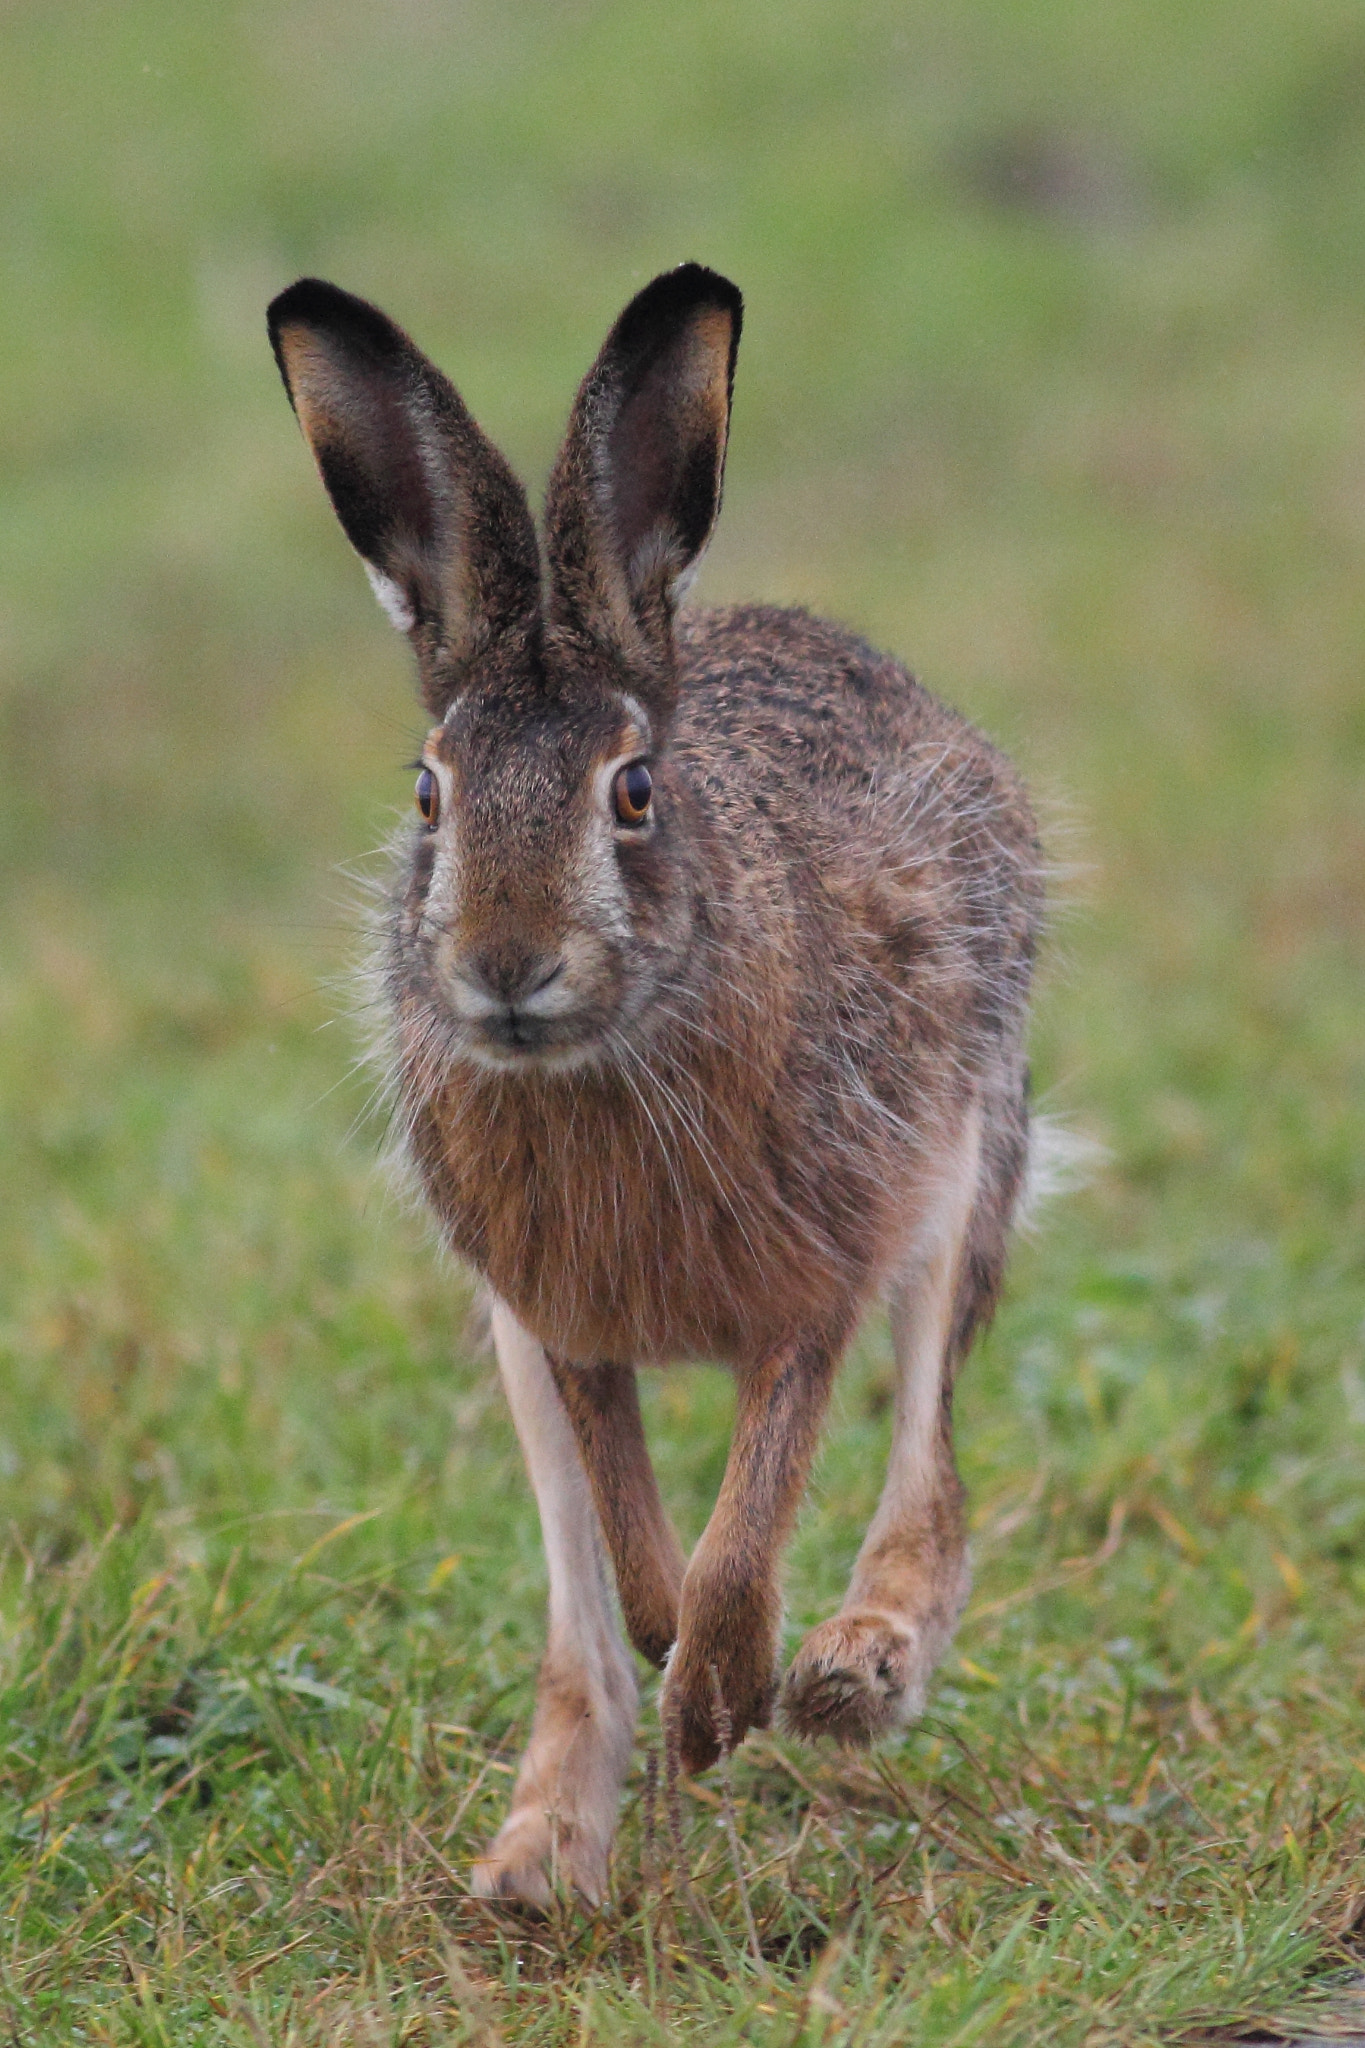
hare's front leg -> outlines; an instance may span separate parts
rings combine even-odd
[[[813,1333],[784,1346],[738,1380],[736,1420],[726,1470],[713,1514],[690,1559],[683,1582],[677,1646],[667,1668],[662,1705],[666,1725],[676,1728],[682,1765],[693,1773],[714,1763],[720,1747],[713,1702],[717,1679],[729,1718],[731,1740],[737,1744],[750,1727],[768,1725],[777,1686],[777,1657],[781,1607],[777,1567],[807,1480],[841,1344]]]
[[[613,1562],[619,1596],[628,1634],[636,1650],[657,1667],[663,1667],[677,1635],[679,1603],[687,1560],[661,1500],[645,1438],[634,1368],[607,1364],[588,1367],[565,1365],[551,1358],[550,1367],[576,1437]]]
[[[974,1112],[938,1162],[935,1194],[905,1273],[891,1293],[891,1328],[897,1373],[892,1446],[886,1487],[859,1554],[841,1611],[808,1634],[786,1676],[781,1701],[783,1719],[799,1736],[829,1735],[853,1744],[871,1741],[922,1712],[928,1681],[952,1635],[969,1590],[962,1489],[953,1458],[951,1431],[952,1373],[1004,1262],[1004,1226],[993,1205],[980,1203],[980,1115]]]
[[[614,1614],[592,1499],[571,1428],[542,1349],[500,1301],[493,1309],[493,1329],[500,1371],[538,1505],[549,1570],[549,1625],[531,1737],[520,1766],[508,1819],[473,1871],[473,1890],[479,1896],[512,1898],[542,1908],[548,1905],[557,1882],[565,1881],[593,1906],[605,1896],[621,1787],[629,1764],[637,1710],[635,1675]]]

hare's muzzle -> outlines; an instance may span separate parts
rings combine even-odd
[[[494,1058],[519,1059],[563,1050],[577,1035],[572,1022],[581,1005],[564,954],[527,954],[519,952],[469,950],[448,963],[445,978],[449,1002],[479,1050]]]

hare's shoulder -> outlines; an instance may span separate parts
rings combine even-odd
[[[747,793],[779,816],[789,808],[809,826],[813,812],[838,813],[850,805],[864,806],[888,781],[915,764],[932,775],[938,762],[964,756],[999,761],[983,737],[915,680],[902,665],[847,630],[797,609],[750,606],[683,613],[679,618],[680,704],[674,744],[715,795]]]

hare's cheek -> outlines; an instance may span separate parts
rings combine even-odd
[[[412,855],[411,878],[408,893],[409,904],[424,906],[429,895],[437,858],[436,835],[423,833],[417,841]]]
[[[627,944],[634,935],[630,896],[618,857],[614,836],[610,831],[599,829],[587,835],[580,844],[574,866],[572,894],[574,908],[582,925],[616,946]]]
[[[460,866],[454,833],[444,826],[436,831],[420,833],[412,852],[410,878],[406,898],[410,935],[414,941],[430,941],[434,935],[457,921],[459,912]]]
[[[618,883],[624,902],[624,925],[634,941],[654,945],[670,937],[680,909],[685,906],[688,892],[681,882],[675,855],[661,832],[618,849],[616,864]]]

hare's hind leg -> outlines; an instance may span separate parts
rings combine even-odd
[[[549,1569],[549,1624],[532,1731],[516,1780],[509,1817],[473,1872],[473,1890],[479,1896],[511,1898],[544,1909],[557,1881],[566,1882],[594,1906],[604,1898],[621,1786],[629,1763],[637,1709],[635,1677],[613,1610],[594,1506],[574,1438],[543,1350],[500,1301],[493,1308],[493,1329],[500,1371],[537,1501]]]
[[[938,1193],[889,1301],[897,1378],[891,1456],[883,1495],[864,1539],[840,1613],[808,1634],[786,1677],[781,1702],[783,1718],[792,1731],[807,1738],[822,1734],[855,1744],[872,1740],[922,1711],[928,1680],[955,1627],[969,1589],[961,1484],[955,1468],[951,1434],[952,1373],[977,1319],[976,1299],[982,1292],[975,1239],[987,1218],[981,1208],[982,1124],[975,1106],[940,1161]]]

